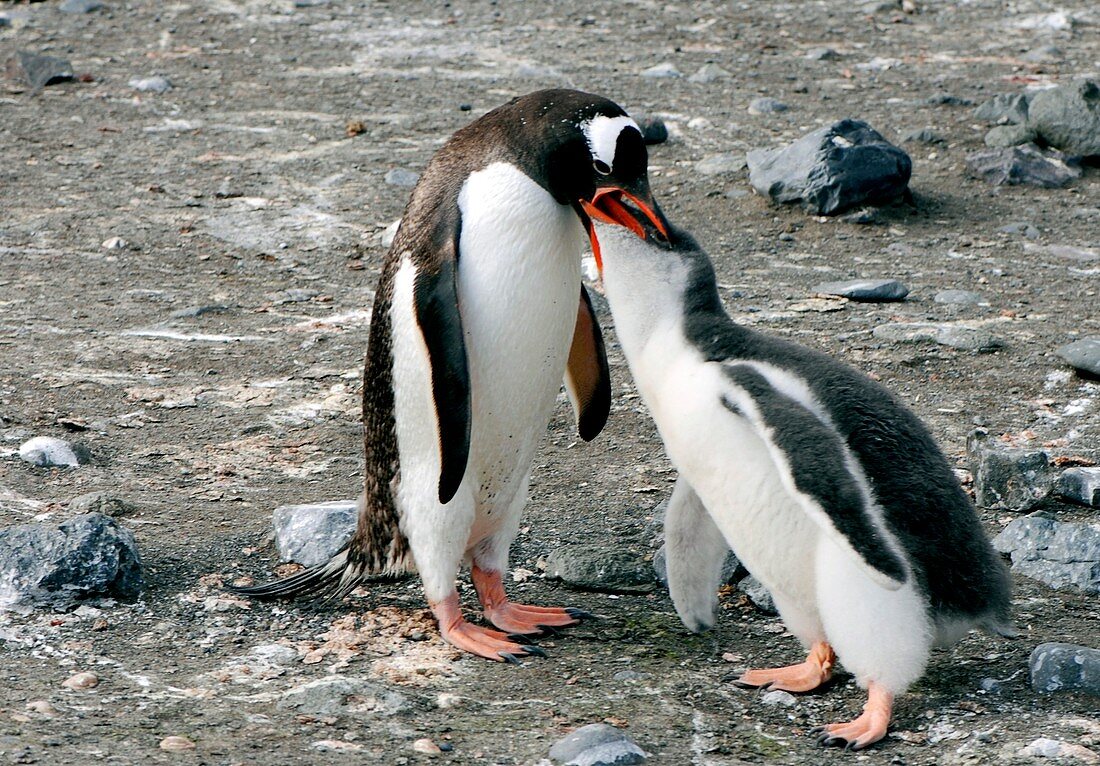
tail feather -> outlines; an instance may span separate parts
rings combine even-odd
[[[236,594],[263,599],[294,598],[317,594],[321,594],[327,599],[338,600],[349,594],[365,577],[365,573],[358,567],[349,565],[349,548],[344,548],[326,563],[310,568],[286,578],[248,587],[230,587],[229,590]]]

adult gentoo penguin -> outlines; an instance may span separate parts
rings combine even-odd
[[[602,336],[580,276],[580,257],[589,220],[581,201],[627,199],[661,230],[664,222],[648,188],[646,147],[637,124],[618,106],[605,98],[571,90],[545,90],[520,97],[490,112],[454,134],[429,163],[412,194],[384,266],[374,305],[364,375],[363,411],[366,466],[357,530],[346,548],[326,564],[281,581],[239,590],[255,596],[286,596],[322,591],[344,595],[367,577],[392,575],[416,567],[444,638],[457,647],[489,659],[510,661],[542,650],[512,638],[578,622],[586,613],[576,609],[529,606],[508,601],[501,580],[527,495],[532,458],[564,378],[583,439],[591,440],[603,429],[610,407],[610,386]],[[454,577],[465,560],[471,565],[473,583],[492,630],[466,622],[460,608]],[[640,226],[622,207],[625,223]]]
[[[646,241],[620,225],[597,223],[603,280],[619,339],[638,388],[652,415],[679,476],[668,505],[665,526],[669,588],[678,613],[689,630],[711,627],[726,544],[770,591],[784,623],[810,651],[805,661],[789,667],[747,670],[741,684],[806,693],[828,680],[837,658],[869,693],[862,716],[822,728],[820,741],[860,749],[886,736],[894,697],[922,675],[932,646],[951,643],[974,626],[1009,636],[1010,580],[985,536],[972,505],[925,426],[883,387],[826,355],[735,324],[722,307],[711,263],[689,235],[670,226],[665,238],[637,218],[631,227],[645,226]],[[587,207],[595,219],[618,200]]]

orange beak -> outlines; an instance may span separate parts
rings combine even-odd
[[[578,202],[589,218],[585,222],[598,269],[602,275],[602,259],[598,240],[593,222],[597,220],[626,227],[643,240],[647,238],[646,226],[639,219],[636,212],[627,207],[621,200],[625,198],[639,211],[644,215],[661,236],[667,239],[668,231],[663,217],[658,211],[655,203],[647,193],[648,199],[643,199],[621,188],[608,186],[597,189],[591,201],[582,199]]]

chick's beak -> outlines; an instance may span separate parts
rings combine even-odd
[[[598,188],[590,201],[581,199],[579,203],[587,217],[585,223],[598,269],[602,272],[602,260],[598,239],[596,235],[594,221],[599,221],[624,226],[643,240],[652,235],[654,228],[661,238],[668,239],[667,224],[648,189],[636,194],[619,187],[607,186]],[[644,215],[650,225],[640,219],[639,215]]]

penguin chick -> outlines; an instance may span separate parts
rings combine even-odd
[[[342,597],[368,577],[393,575],[416,568],[444,638],[459,648],[499,662],[543,651],[516,638],[576,623],[587,614],[577,609],[522,605],[507,600],[502,578],[526,499],[534,451],[547,427],[563,376],[582,438],[592,440],[606,423],[611,399],[608,367],[599,327],[580,277],[581,252],[591,220],[580,205],[600,193],[636,206],[613,211],[612,219],[641,233],[636,214],[661,231],[664,221],[648,189],[646,148],[638,125],[618,106],[605,98],[570,90],[544,90],[515,99],[458,131],[434,156],[413,191],[383,269],[373,309],[363,382],[363,416],[366,465],[357,529],[348,546],[326,564],[273,583],[238,590],[252,596],[291,596],[322,591]],[[486,618],[499,630],[469,624],[460,609],[454,576],[466,562]]]
[[[886,736],[894,698],[923,674],[932,646],[950,644],[974,626],[1010,636],[1008,573],[984,534],[973,507],[926,427],[883,386],[822,353],[735,324],[723,308],[710,261],[687,233],[668,227],[667,239],[641,221],[647,240],[601,216],[601,210],[620,203],[615,197],[589,205],[602,255],[602,277],[619,339],[638,389],[653,417],[679,477],[668,505],[665,523],[669,589],[679,616],[691,631],[711,627],[726,545],[771,593],[786,627],[809,649],[806,661],[789,667],[749,670],[738,680],[744,685],[806,693],[828,681],[838,658],[869,695],[863,714],[851,722],[830,724],[820,729],[820,742],[861,749]]]

